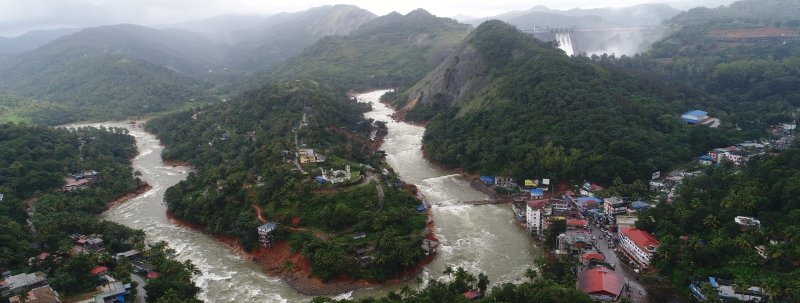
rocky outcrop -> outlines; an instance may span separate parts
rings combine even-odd
[[[430,73],[406,92],[410,99],[408,104],[423,104],[430,105],[435,104],[453,106],[461,106],[481,92],[488,85],[487,69],[483,63],[480,55],[475,48],[470,45],[470,37],[467,37],[464,42]]]

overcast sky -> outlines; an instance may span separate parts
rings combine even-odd
[[[395,11],[402,13],[421,7],[439,16],[452,17],[459,14],[477,17],[493,16],[512,10],[524,10],[537,5],[543,5],[555,9],[606,7],[618,7],[657,1],[655,0],[466,0],[454,1],[420,0],[387,1],[383,0],[346,0],[342,1],[328,0],[0,0],[0,36],[11,36],[35,29],[47,29],[63,27],[81,27],[107,24],[130,23],[146,25],[166,24],[211,17],[226,14],[270,14],[288,11],[298,11],[317,6],[342,3],[356,5],[380,16]],[[727,0],[665,0],[680,7],[682,2],[714,1],[718,2]]]

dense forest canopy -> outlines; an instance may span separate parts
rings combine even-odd
[[[142,250],[144,246],[144,232],[99,219],[95,216],[106,209],[109,203],[122,195],[144,184],[135,176],[129,159],[136,154],[135,142],[125,129],[80,127],[76,129],[36,127],[20,124],[0,123],[0,192],[3,196],[0,206],[0,270],[15,273],[43,270],[51,286],[64,296],[70,296],[94,290],[98,279],[89,270],[103,263],[113,269],[115,278],[130,282],[130,268],[118,261],[111,261],[110,255],[136,248]],[[191,283],[192,266],[171,260],[172,256],[162,255],[151,257],[158,271],[163,270],[162,278],[170,283],[164,289],[180,289],[179,298],[190,301],[199,290]],[[100,234],[105,246],[106,251],[72,254],[74,243],[69,236],[75,234]],[[69,174],[82,173],[95,170],[96,175],[86,187],[66,192],[61,190]],[[54,257],[30,264],[29,258],[47,252]],[[161,296],[154,291],[150,302],[154,302]],[[166,251],[163,246],[152,251]],[[63,258],[57,263],[54,258]]]

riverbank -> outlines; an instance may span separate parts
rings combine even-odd
[[[262,270],[269,275],[279,277],[293,289],[302,295],[317,296],[336,295],[356,290],[381,286],[399,284],[409,281],[415,277],[435,258],[435,254],[424,257],[419,263],[405,271],[397,278],[381,282],[361,279],[354,279],[344,276],[335,277],[326,283],[317,278],[313,277],[310,260],[298,252],[292,252],[286,240],[275,243],[270,247],[261,246],[254,250],[248,251],[243,248],[237,238],[217,235],[215,239],[229,247],[240,256],[261,266]],[[206,232],[203,226],[182,221],[174,217],[168,210],[166,216],[170,223],[200,232]],[[435,233],[431,233],[427,238],[438,242]],[[428,225],[431,231],[435,230],[432,220]]]
[[[142,194],[143,194],[152,189],[152,186],[145,182],[142,182],[138,187],[125,193],[121,196],[114,200],[106,204],[104,211],[106,211],[119,205],[135,198]]]

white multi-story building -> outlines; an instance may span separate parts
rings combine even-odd
[[[526,219],[527,227],[530,233],[538,236],[543,234],[543,226],[544,208],[547,204],[547,200],[534,200],[527,203],[526,212]]]
[[[649,233],[632,227],[619,227],[618,236],[621,250],[634,262],[641,268],[647,268],[649,265],[652,258],[657,251],[659,244],[658,240],[656,239]]]

